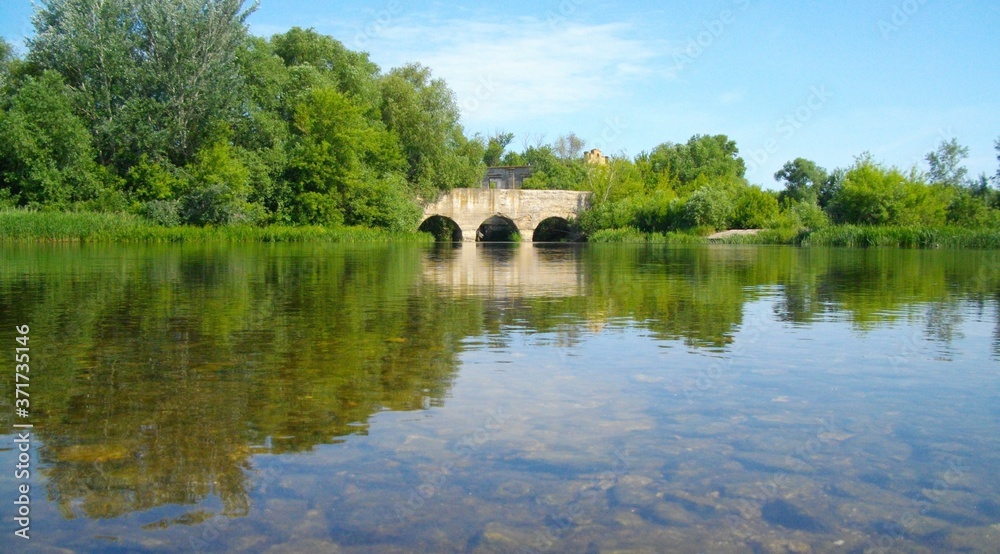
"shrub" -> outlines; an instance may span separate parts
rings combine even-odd
[[[757,229],[771,226],[778,216],[780,211],[776,196],[766,192],[756,186],[744,187],[738,192],[734,202],[733,213],[729,226],[736,229]]]
[[[180,202],[176,200],[152,200],[144,204],[140,210],[140,215],[154,224],[169,227],[180,225],[181,221],[180,210]]]
[[[684,205],[685,224],[689,227],[701,227],[706,226],[717,230],[725,228],[733,212],[733,205],[728,195],[725,191],[710,187],[702,187],[695,191],[687,200]]]

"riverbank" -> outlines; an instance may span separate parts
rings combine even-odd
[[[167,227],[155,225],[135,215],[82,212],[38,212],[22,210],[0,210],[0,242],[49,242],[168,243],[201,242],[243,243],[260,242],[388,242],[429,243],[434,241],[430,234],[422,233],[406,233],[375,229],[351,227],[329,228],[314,226],[273,226],[260,227],[245,225],[195,227],[189,226]]]
[[[1000,249],[1000,229],[971,229],[956,227],[928,228],[916,227],[881,227],[846,225],[836,225],[814,231],[787,229],[769,229],[752,232],[741,232],[715,235],[710,237],[689,233],[643,233],[634,229],[616,229],[599,231],[590,237],[590,242],[603,243],[703,244],[730,244],[816,246],[862,248],[873,247]]]

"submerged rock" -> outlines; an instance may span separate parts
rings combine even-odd
[[[817,533],[825,531],[826,527],[817,519],[807,513],[802,509],[789,502],[782,499],[776,499],[768,502],[762,506],[761,513],[764,520],[770,524],[780,526],[787,529]]]

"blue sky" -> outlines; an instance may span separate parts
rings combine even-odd
[[[875,0],[830,3],[744,0],[632,2],[588,0],[552,0],[540,2],[473,2],[456,6],[434,1],[377,0],[370,2],[346,1],[261,0],[261,9],[250,18],[251,31],[265,37],[297,25],[335,36],[351,49],[364,50],[385,70],[412,61],[429,66],[456,91],[467,132],[489,134],[498,130],[515,133],[514,148],[553,140],[571,131],[608,153],[633,155],[667,141],[683,142],[695,134],[725,134],[737,141],[751,181],[774,189],[773,174],[788,160],[804,156],[829,169],[850,165],[856,155],[868,150],[885,164],[926,169],[923,157],[943,140],[955,137],[972,151],[966,163],[972,174],[997,172],[994,142],[1000,135],[1000,3],[995,1]],[[0,31],[8,41],[19,45],[31,32],[31,0],[4,0],[0,10]]]

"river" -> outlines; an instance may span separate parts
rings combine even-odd
[[[0,254],[0,348],[8,362],[0,395],[0,508],[5,552],[57,547],[80,552],[945,552],[996,552],[1000,527],[1000,253],[975,251],[855,250],[780,247],[556,246],[541,245],[371,246],[262,244],[242,246],[4,246]],[[17,417],[14,362],[19,326],[30,326],[30,415]],[[20,485],[30,485],[30,542],[14,535]],[[30,478],[19,480],[16,424],[30,424]]]

